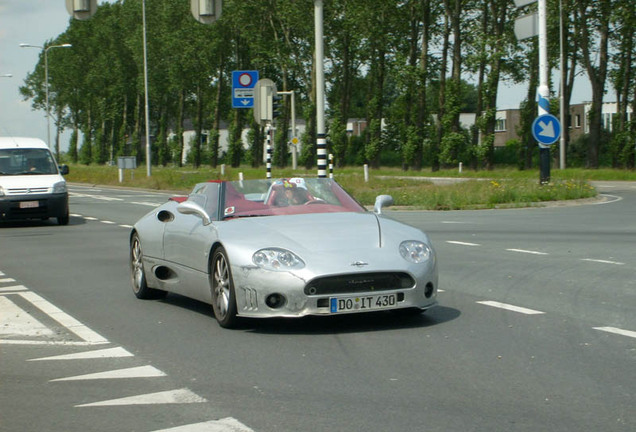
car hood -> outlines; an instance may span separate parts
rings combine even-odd
[[[359,249],[376,249],[384,246],[396,238],[421,239],[424,234],[416,229],[376,215],[370,211],[366,213],[330,213],[248,218],[237,219],[221,222],[218,227],[220,238],[245,244],[254,248],[269,247],[280,247],[295,250],[306,250],[317,253]]]

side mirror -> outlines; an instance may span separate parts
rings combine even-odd
[[[382,214],[382,209],[383,207],[387,207],[393,205],[393,200],[392,196],[388,195],[380,195],[376,197],[376,198],[374,206],[374,212],[377,214]]]
[[[211,222],[211,218],[203,208],[199,205],[191,201],[184,201],[177,206],[177,211],[182,214],[193,215],[199,216],[202,220],[204,225],[209,225]]]
[[[69,174],[69,167],[65,164],[58,166],[59,169],[61,174],[64,175],[65,175]]]

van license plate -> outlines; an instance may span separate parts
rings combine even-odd
[[[19,208],[23,209],[30,208],[35,208],[39,207],[39,201],[23,201],[19,203]]]

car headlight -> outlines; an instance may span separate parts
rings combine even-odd
[[[292,252],[284,249],[276,248],[265,248],[267,249],[262,249],[254,253],[253,258],[254,264],[266,270],[279,271],[284,271],[295,270],[303,268],[305,264],[299,257]]]
[[[430,257],[432,253],[431,249],[428,245],[423,242],[419,241],[404,241],[399,245],[399,250],[402,257],[406,260],[413,263],[421,263],[427,261]]]
[[[65,180],[60,182],[58,182],[53,185],[53,193],[65,193],[67,192],[67,188]]]

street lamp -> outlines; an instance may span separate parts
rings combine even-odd
[[[23,48],[29,48],[27,47],[42,49],[44,50],[45,64],[45,101],[46,107],[47,129],[47,143],[49,147],[51,147],[50,130],[50,120],[49,97],[48,67],[48,50],[55,48],[71,48],[73,45],[69,44],[51,45],[46,47],[28,44],[26,43],[21,43],[19,46]]]
[[[13,76],[13,75],[9,73],[7,74],[0,74],[0,77],[5,77],[9,78]]]

